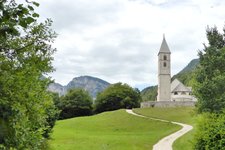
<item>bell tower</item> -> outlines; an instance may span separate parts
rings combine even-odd
[[[171,61],[170,57],[171,53],[169,49],[168,45],[165,39],[165,35],[163,35],[163,39],[158,55],[158,92],[157,101],[171,101]]]

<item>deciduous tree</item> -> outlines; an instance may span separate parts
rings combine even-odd
[[[50,81],[48,78],[44,79],[40,79],[42,75],[54,71],[51,62],[53,58],[52,55],[55,51],[51,45],[56,35],[50,28],[52,21],[47,19],[44,23],[38,23],[37,19],[39,15],[34,11],[34,7],[39,6],[39,4],[35,2],[29,2],[22,4],[17,4],[15,0],[1,0],[0,3],[0,128],[4,131],[0,135],[1,147],[5,147],[7,149],[16,149],[20,150],[25,149],[40,149],[41,145],[44,141],[44,137],[48,135],[54,123],[50,121],[52,117],[54,117],[57,111],[54,106],[51,95],[46,92],[46,89]]]
[[[62,97],[60,102],[59,107],[61,111],[60,115],[60,119],[65,119],[80,116],[84,116],[91,115],[92,111],[92,99],[88,92],[82,89],[72,89],[74,90],[70,90],[66,95]]]
[[[117,83],[110,86],[101,93],[97,95],[97,97],[95,101],[95,112],[99,112],[108,111],[114,110],[122,108],[127,108],[131,109],[132,108],[138,107],[140,106],[141,98],[140,93],[139,91],[134,89],[128,85],[127,84]]]

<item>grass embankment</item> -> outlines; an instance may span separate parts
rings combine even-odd
[[[158,121],[154,121],[149,119],[133,116],[125,112],[125,110],[117,110],[119,111],[106,112],[98,115],[87,117],[82,117],[65,120],[57,122],[52,135],[52,139],[49,143],[51,150],[85,150],[89,149],[98,150],[140,150],[151,149],[154,144],[160,139],[165,136],[180,129],[180,126],[174,125],[170,123],[166,123]]]
[[[156,118],[163,119],[171,121],[174,121],[191,125],[195,128],[174,142],[173,147],[174,150],[184,150],[182,149],[188,150],[192,150],[192,143],[194,136],[195,129],[197,117],[195,114],[194,109],[193,107],[178,107],[174,108],[148,108],[134,109],[134,112],[147,116]]]

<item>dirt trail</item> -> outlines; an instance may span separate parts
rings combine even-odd
[[[193,127],[189,125],[177,122],[171,122],[171,123],[182,126],[182,129],[163,138],[157,143],[153,146],[153,150],[172,150],[172,145],[174,141],[186,133],[193,129]],[[159,119],[148,117],[134,113],[132,110],[128,110],[127,108],[126,112],[133,115],[140,117],[147,118],[158,121],[166,122],[170,122],[171,121]]]

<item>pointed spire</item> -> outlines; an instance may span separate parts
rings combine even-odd
[[[170,50],[167,43],[165,39],[165,34],[163,34],[163,40],[160,48],[159,53],[170,53]]]

